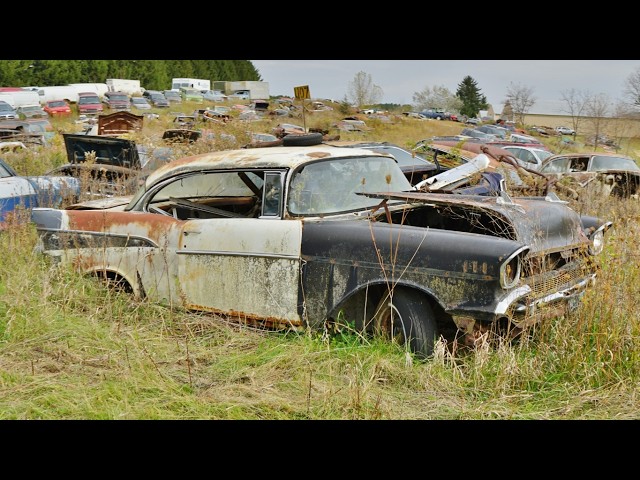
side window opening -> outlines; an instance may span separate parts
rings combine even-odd
[[[278,172],[267,172],[265,175],[263,191],[262,216],[267,217],[276,217],[280,216],[283,192],[282,183],[282,175]]]
[[[146,211],[171,216],[179,220],[222,218],[251,218],[259,215],[262,186],[262,173],[248,172],[238,172],[217,172],[204,174],[200,173],[186,175],[167,183],[153,194],[146,204]]]

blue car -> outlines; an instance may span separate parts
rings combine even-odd
[[[4,229],[11,214],[18,214],[20,210],[29,210],[36,207],[60,207],[65,201],[74,202],[80,197],[80,184],[77,178],[69,177],[43,176],[25,177],[18,175],[14,169],[0,158],[0,230]]]

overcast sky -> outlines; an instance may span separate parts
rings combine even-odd
[[[628,77],[640,67],[640,60],[251,60],[264,81],[269,83],[270,95],[294,96],[294,86],[308,85],[312,98],[322,98],[340,101],[346,96],[349,84],[360,71],[370,75],[373,83],[383,90],[383,103],[413,104],[413,93],[422,91],[425,87],[444,86],[454,94],[463,78],[468,75],[474,79],[481,92],[493,106],[496,113],[500,113],[510,83],[532,88],[536,102],[529,113],[561,114],[565,108],[561,99],[561,92],[573,89],[594,94],[606,94],[613,105],[623,97],[624,84]]]

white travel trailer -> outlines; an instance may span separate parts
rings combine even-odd
[[[131,79],[106,79],[106,84],[109,92],[123,92],[129,95],[134,96],[141,96],[145,89],[141,87],[140,81]]]
[[[103,98],[105,93],[108,91],[108,87],[106,83],[72,83],[68,85],[76,89],[77,93],[92,92],[96,93],[101,100]]]
[[[173,78],[172,83],[171,90],[180,91],[180,88],[192,88],[200,91],[207,90],[211,90],[211,81],[206,79],[184,78]]]
[[[39,105],[39,96],[37,92],[30,90],[23,90],[21,91],[16,91],[0,92],[0,100],[5,101],[14,108],[17,108],[21,106],[32,105]]]
[[[37,87],[36,91],[39,96],[39,103],[43,104],[49,101],[56,100],[65,100],[70,103],[77,103],[78,99],[78,93],[76,89],[68,84],[63,86],[55,86]]]

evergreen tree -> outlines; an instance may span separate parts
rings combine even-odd
[[[162,90],[170,88],[171,79],[179,77],[208,79],[212,81],[262,81],[261,76],[250,60],[243,60],[65,60],[5,60],[0,63],[0,87],[46,86],[65,85],[72,83],[104,83],[108,78],[139,79],[143,88]]]
[[[477,82],[470,76],[465,76],[461,83],[459,84],[455,95],[461,100],[463,105],[460,111],[461,114],[470,117],[477,117],[480,111],[488,109],[488,105],[486,97],[477,86]]]

